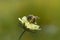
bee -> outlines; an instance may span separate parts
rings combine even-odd
[[[27,18],[27,20],[31,23],[37,24],[36,21],[39,17],[37,16],[32,15],[28,15]]]

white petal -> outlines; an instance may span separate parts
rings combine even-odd
[[[20,22],[21,21],[23,23],[24,23],[21,18],[18,18]]]

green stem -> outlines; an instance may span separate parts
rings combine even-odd
[[[19,40],[20,40],[23,35],[26,31],[24,30],[19,37]]]

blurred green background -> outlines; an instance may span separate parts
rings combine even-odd
[[[60,40],[60,0],[0,0],[0,40],[18,40],[19,37],[23,31],[24,30],[17,25],[19,25],[18,22],[19,22],[18,18],[21,17],[25,16],[26,14],[26,16],[30,14],[32,14],[40,17],[41,18],[37,21],[40,26],[41,26],[42,30],[38,32],[34,33],[30,32],[25,32],[21,39],[22,40]]]

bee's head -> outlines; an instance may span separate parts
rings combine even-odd
[[[28,14],[27,19],[30,23],[35,23],[37,18],[39,17],[33,15],[29,15]]]

